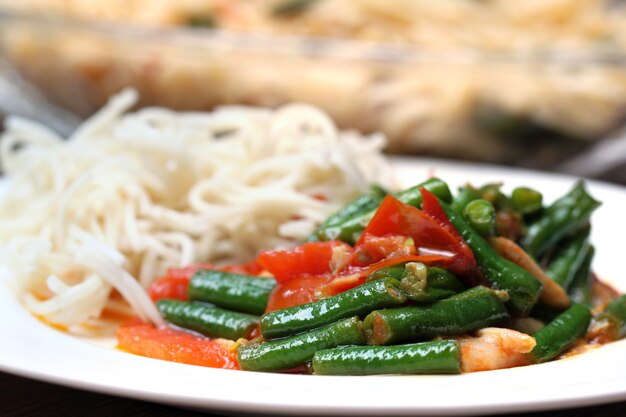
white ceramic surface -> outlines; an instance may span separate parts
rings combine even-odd
[[[4,286],[0,286],[0,370],[77,388],[203,410],[242,413],[317,415],[463,415],[552,409],[595,404],[626,399],[626,341],[617,342],[593,351],[561,361],[513,369],[453,376],[391,376],[345,377],[271,374],[210,369],[143,358],[69,336],[44,325],[28,314]],[[527,185],[543,190],[548,201],[564,193],[575,182],[574,178],[485,166],[460,164],[420,159],[395,159],[394,163],[403,184],[410,185],[434,173],[456,186],[469,180],[477,184],[489,181],[503,181],[508,189],[517,185]],[[594,216],[592,239],[598,250],[594,268],[599,275],[622,291],[626,291],[626,279],[623,268],[626,197],[626,189],[601,183],[590,182],[590,191],[604,203]]]

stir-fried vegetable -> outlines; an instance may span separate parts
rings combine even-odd
[[[405,303],[407,298],[400,289],[400,283],[391,277],[363,284],[334,296],[314,302],[273,311],[263,316],[260,327],[262,336],[269,338],[277,338],[292,335],[329,324],[344,318],[355,316],[361,316],[379,308],[389,307]]]
[[[583,182],[579,182],[569,193],[556,201],[547,208],[540,218],[529,226],[528,232],[523,241],[523,245],[532,256],[540,256],[544,254],[563,238],[585,226],[594,210],[601,205],[587,191]]]
[[[272,278],[260,278],[253,276],[213,270],[201,270],[193,275],[188,285],[188,300],[210,303],[228,309],[259,315],[265,311],[271,292],[276,285],[276,281]]]
[[[491,284],[497,288],[509,292],[510,299],[509,304],[515,312],[521,315],[528,314],[538,299],[543,288],[542,284],[528,271],[504,258],[463,219],[463,217],[454,212],[449,206],[443,205],[444,209],[450,220],[471,248],[484,275]]]
[[[284,370],[303,364],[311,359],[317,351],[343,345],[359,345],[364,343],[361,324],[358,318],[354,317],[340,321],[303,333],[288,337],[267,342],[257,341],[242,344],[237,351],[239,363],[242,369],[257,371]]]
[[[383,190],[373,188],[370,192],[358,198],[332,216],[313,233],[309,240],[340,240],[352,244],[356,242],[363,231],[370,222],[385,195]],[[421,189],[425,188],[445,201],[451,201],[452,197],[448,185],[438,178],[432,178],[415,186],[397,193],[396,198],[401,202],[418,208],[422,203]]]
[[[364,318],[364,327],[368,344],[379,345],[418,340],[425,340],[438,336],[446,336],[464,334],[482,328],[502,323],[509,316],[498,294],[492,290],[479,286],[449,298],[427,306],[413,305],[374,311]]]
[[[157,302],[157,307],[164,318],[169,322],[180,327],[189,329],[210,337],[216,337],[234,340],[247,337],[251,335],[254,329],[258,326],[259,318],[255,316],[223,309],[207,304],[194,302],[192,303],[175,300],[170,300],[164,299]]]
[[[193,346],[206,339],[216,360],[196,361],[207,366],[232,367],[256,371],[295,371],[322,374],[359,375],[387,373],[450,373],[482,371],[545,362],[558,357],[576,344],[585,342],[604,343],[626,336],[626,299],[595,278],[590,270],[594,251],[589,241],[589,217],[599,204],[579,182],[568,194],[544,208],[542,194],[528,187],[516,187],[509,196],[497,182],[478,187],[467,184],[453,198],[446,183],[436,178],[392,195],[376,186],[327,219],[306,242],[291,249],[262,251],[253,262],[239,267],[201,264],[171,270],[149,289],[165,319],[179,327],[215,338],[223,348],[226,339],[240,339],[224,353],[212,340],[190,334],[182,336],[170,329],[121,327],[119,334],[120,345],[135,353],[178,361],[171,339],[188,341]],[[132,338],[139,333],[148,340],[139,343]]]
[[[579,340],[585,335],[591,319],[591,313],[589,309],[583,305],[579,304],[574,304],[534,335],[537,344],[531,353],[534,361],[543,362],[552,359]]]
[[[575,235],[560,246],[546,269],[546,273],[557,283],[565,289],[569,288],[577,272],[581,267],[590,248],[589,238],[590,228],[585,228],[584,230]]]
[[[116,332],[119,347],[131,353],[158,359],[194,365],[230,369],[240,369],[234,348],[234,342],[223,339],[210,339],[169,328],[157,328],[148,324],[137,322],[133,322],[122,325]]]
[[[460,373],[461,369],[461,350],[458,342],[450,340],[439,340],[412,344],[389,346],[346,346],[322,350],[315,353],[312,360],[312,366],[314,374],[353,375],[394,374]]]

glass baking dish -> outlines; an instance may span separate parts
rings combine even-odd
[[[540,167],[549,166],[583,149],[621,126],[626,116],[626,53],[618,48],[485,50],[475,47],[438,47],[371,41],[178,27],[147,27],[31,14],[0,8],[0,53],[15,71],[55,103],[82,117],[90,115],[112,95],[128,85],[140,91],[142,106],[157,105],[183,110],[207,110],[226,103],[276,107],[287,102],[307,102],[326,110],[340,127],[369,132],[380,131],[388,136],[388,152],[430,155]]]

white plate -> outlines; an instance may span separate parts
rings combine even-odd
[[[553,409],[595,404],[626,399],[626,341],[617,342],[593,351],[561,361],[513,369],[452,376],[393,376],[347,377],[271,374],[202,368],[139,357],[77,339],[45,326],[29,315],[4,287],[0,286],[0,327],[3,331],[0,346],[0,370],[46,381],[94,391],[197,409],[243,413],[285,414],[392,415],[461,415]],[[562,194],[575,182],[574,178],[492,167],[439,162],[434,160],[396,159],[395,165],[404,183],[409,185],[420,181],[433,172],[455,186],[469,180],[477,184],[489,181],[504,181],[507,187],[526,184],[544,191],[549,200]],[[594,216],[593,240],[597,248],[595,268],[599,275],[622,291],[626,290],[623,268],[624,212],[626,205],[626,189],[592,181],[590,188],[594,196],[602,200],[603,205]]]

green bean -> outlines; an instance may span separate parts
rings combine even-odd
[[[584,336],[590,323],[591,317],[591,313],[588,307],[580,304],[574,304],[562,313],[535,334],[534,337],[537,343],[531,352],[531,356],[535,362],[544,362],[554,358],[573,345],[578,340]]]
[[[406,295],[409,300],[419,302],[431,302],[446,298],[463,291],[464,287],[460,280],[452,273],[444,269],[436,267],[427,267],[423,263],[411,262],[406,264],[405,269],[400,284],[400,288]]]
[[[552,260],[545,271],[553,280],[567,290],[571,284],[577,272],[581,266],[589,249],[589,228],[587,228],[562,244],[552,258]]]
[[[464,209],[470,202],[481,198],[481,195],[479,191],[473,187],[469,185],[465,186],[458,187],[458,191],[451,204],[452,209],[454,209],[457,213],[462,214]]]
[[[308,240],[319,240],[323,241],[330,240],[340,240],[353,245],[359,239],[360,235],[375,214],[376,208],[368,210],[354,212],[349,216],[343,216],[329,225],[318,228]],[[420,190],[423,186],[437,196],[445,201],[451,201],[451,196],[450,191],[446,183],[437,178],[430,178],[430,179],[413,187],[397,193],[396,198],[406,204],[417,206],[421,205],[422,199]]]
[[[479,266],[486,279],[496,288],[507,291],[510,297],[509,305],[519,316],[528,314],[540,296],[543,286],[529,271],[503,258],[467,223],[463,217],[455,212],[444,201],[440,203],[450,221],[465,240],[473,252]]]
[[[165,299],[157,301],[156,305],[160,312],[167,321],[177,326],[198,332],[209,337],[216,337],[234,340],[248,337],[258,324],[259,320],[257,316],[222,309],[209,304],[199,303],[192,303],[175,300]]]
[[[580,266],[576,272],[568,289],[568,293],[572,301],[591,307],[593,300],[591,288],[592,286],[592,276],[591,267],[595,252],[595,247],[590,246]]]
[[[517,187],[512,192],[510,200],[514,208],[519,212],[526,216],[532,215],[540,211],[543,207],[543,198],[542,194],[535,190],[527,187]]]
[[[496,225],[496,212],[494,206],[486,200],[482,199],[477,199],[468,203],[463,211],[463,215],[470,225],[472,227],[480,234],[484,236],[490,236],[494,234]]]
[[[363,375],[386,374],[422,374],[461,373],[461,350],[458,340],[439,340],[419,343],[390,346],[345,346],[322,350],[315,353],[312,362],[312,367],[315,374],[326,375]]]
[[[263,314],[266,308],[270,294],[277,282],[272,278],[266,278],[213,270],[200,270],[193,275],[188,286],[188,298],[192,301],[201,301],[210,303],[226,309],[259,315]]]
[[[364,343],[361,323],[356,316],[329,325],[290,337],[268,341],[255,341],[241,344],[237,350],[237,356],[241,369],[255,371],[273,371],[291,368],[311,360],[315,352],[321,350],[343,345],[359,345]]]
[[[597,315],[594,320],[596,322],[602,327],[607,339],[612,341],[620,339],[626,336],[626,293],[616,298],[610,302],[605,311]]]
[[[527,234],[523,239],[522,243],[526,250],[534,257],[538,257],[544,254],[563,238],[575,232],[588,223],[590,217],[594,210],[601,204],[588,194],[583,181],[579,181],[572,190],[546,208],[542,215],[528,227]]]
[[[452,195],[448,186],[447,183],[436,177],[433,177],[421,183],[397,193],[395,198],[406,204],[416,207],[420,207],[422,203],[422,199],[421,188],[425,188],[442,200],[449,203],[452,201]]]
[[[365,317],[363,324],[368,344],[375,345],[392,344],[407,341],[428,339],[437,336],[446,336],[464,334],[481,328],[500,323],[510,317],[497,292],[482,286],[478,286],[459,294],[430,305],[416,305],[378,310],[374,311]]]
[[[361,195],[327,218],[309,237],[306,241],[329,240],[335,239],[328,234],[337,233],[337,227],[341,228],[345,223],[349,223],[354,218],[358,218],[364,214],[368,214],[375,211],[387,194],[386,190],[379,186],[371,186],[368,192]],[[348,230],[342,232],[346,235],[353,232]]]
[[[401,265],[395,265],[383,268],[377,270],[371,274],[366,278],[366,282],[368,282],[380,279],[391,278],[397,279],[398,281],[401,280],[403,275],[405,271],[405,267]]]
[[[372,281],[358,286],[334,296],[313,302],[273,311],[262,316],[260,323],[261,334],[266,338],[276,338],[288,336],[326,325],[347,317],[364,315],[376,309],[399,305],[406,302],[406,296],[399,290],[399,282],[392,278]]]

